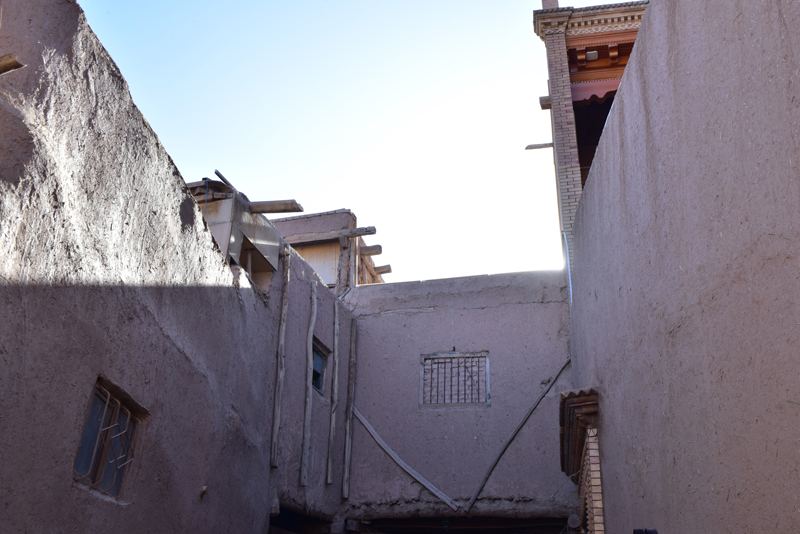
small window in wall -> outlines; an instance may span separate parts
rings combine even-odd
[[[94,388],[89,403],[87,419],[74,467],[74,479],[100,492],[114,497],[118,496],[125,471],[134,458],[134,443],[138,421],[137,415],[142,412],[141,408],[121,398],[121,395],[110,392],[99,380]]]
[[[323,393],[324,385],[324,375],[326,364],[326,357],[329,352],[318,344],[316,342],[313,347],[313,360],[312,385],[318,392]]]
[[[472,353],[439,353],[421,356],[420,406],[440,407],[458,405],[489,406],[491,397],[489,383],[489,366],[488,351]]]

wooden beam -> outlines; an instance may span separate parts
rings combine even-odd
[[[531,408],[518,424],[511,434],[487,471],[481,482],[464,510],[467,514],[474,504],[497,464],[511,443],[543,399],[553,386],[558,379],[560,375],[570,363],[570,358],[567,358],[561,367],[550,379],[547,386],[542,392]]]
[[[307,349],[306,390],[303,429],[303,438],[300,471],[300,486],[308,486],[308,472],[310,460],[311,442],[312,399],[313,359],[313,341],[317,310],[317,294],[316,281],[312,281],[311,286],[311,311],[307,337]]]
[[[525,150],[531,150],[547,148],[552,148],[554,143],[550,142],[552,143],[534,144],[533,144],[526,146]]]
[[[338,407],[338,386],[339,364],[339,312],[338,299],[334,299],[334,329],[333,352],[332,386],[328,450],[327,463],[326,484],[333,484],[333,454],[335,434],[336,418],[336,411]]]
[[[199,203],[203,203],[206,198],[210,201],[234,198],[235,195],[231,193],[221,193],[209,191],[207,195],[202,190],[194,195],[195,200]]]
[[[290,213],[303,212],[304,210],[302,206],[295,200],[291,199],[292,200],[267,201],[255,202],[251,202],[249,206],[250,212],[258,214],[269,213]]]
[[[349,374],[345,427],[345,451],[344,466],[342,488],[342,499],[349,499],[350,479],[350,472],[352,449],[352,422],[356,372],[356,350],[357,322],[356,318],[352,318],[351,322],[350,339],[350,350],[348,376]]]
[[[0,75],[10,71],[21,68],[25,66],[19,62],[16,55],[12,53],[13,54],[7,54],[0,57]]]
[[[367,235],[372,235],[376,234],[376,228],[371,226],[353,229],[341,230],[326,232],[307,233],[284,236],[284,240],[291,245],[312,243],[335,240],[343,237],[346,238],[357,237]]]
[[[374,273],[375,271],[376,275],[380,275],[387,274],[392,272],[391,266],[389,265],[385,265],[383,266],[376,266],[374,269]]]
[[[283,280],[281,310],[279,328],[279,337],[277,355],[277,364],[276,385],[274,395],[270,463],[272,468],[278,467],[279,453],[279,438],[282,409],[282,395],[285,373],[285,347],[286,325],[288,310],[288,303],[291,257],[291,252],[289,246],[285,245],[282,252],[283,260]]]
[[[355,406],[353,406],[353,413],[359,420],[382,449],[408,474],[455,511],[459,509],[458,505],[453,502],[450,498],[407,464],[386,444]]]
[[[360,248],[360,256],[369,256],[378,255],[382,254],[382,245],[374,245],[372,246],[366,246]]]

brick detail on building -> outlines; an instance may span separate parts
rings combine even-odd
[[[573,249],[572,233],[575,216],[582,191],[581,176],[577,147],[577,142],[565,32],[557,27],[547,33],[545,37],[548,64],[554,151],[561,229],[565,233],[569,250]]]
[[[588,428],[584,449],[583,462],[581,473],[581,478],[579,483],[580,515],[585,532],[592,534],[605,534],[603,498],[602,493],[602,479],[600,467],[599,444],[596,428]]]

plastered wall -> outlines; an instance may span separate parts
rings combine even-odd
[[[463,508],[516,425],[546,386],[542,383],[552,376],[568,358],[568,292],[563,272],[539,272],[369,286],[354,289],[346,297],[359,321],[357,374],[355,404],[379,435],[403,460]],[[571,388],[570,369],[566,370],[506,452],[470,513],[477,515],[517,517],[567,517],[577,509],[577,489],[558,468],[558,392]],[[352,492],[346,515],[361,518],[454,515],[453,511],[399,468],[376,443],[360,423],[356,421],[353,448]],[[466,353],[488,351],[490,363],[491,407],[420,407],[420,356],[453,350]]]
[[[303,260],[293,253],[286,338],[286,376],[279,468],[270,469],[269,459],[283,265],[265,293],[251,287],[246,275],[225,265],[177,169],[131,100],[125,81],[86,23],[78,4],[45,0],[5,0],[3,6],[0,53],[14,52],[27,67],[0,77],[0,361],[0,532],[264,532],[277,503],[329,519],[339,507],[344,430],[336,432],[334,485],[324,485],[331,408],[325,396],[314,393],[311,456],[308,487],[298,486],[311,284],[318,284],[318,313],[314,336],[333,349],[333,296]],[[85,422],[89,399],[98,376],[104,376],[150,412],[137,434],[135,460],[128,466],[118,501],[73,482],[73,468]],[[341,305],[340,318],[344,360],[349,356],[349,312]],[[346,365],[341,367],[339,383],[344,392],[347,382]],[[331,378],[328,372],[323,393],[329,397]],[[337,424],[344,423],[342,402]]]
[[[576,365],[576,387],[597,386],[600,392],[600,444],[607,532],[649,527],[662,532],[791,532],[800,526],[798,459],[798,396],[800,325],[798,259],[800,252],[799,112],[800,22],[796,1],[774,0],[754,2],[652,0],[598,149],[576,217],[571,351]]]

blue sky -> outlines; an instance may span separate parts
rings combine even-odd
[[[545,49],[532,30],[532,10],[540,8],[540,0],[429,0],[251,1],[211,2],[80,0],[88,21],[124,74],[135,101],[188,181],[196,181],[218,169],[252,200],[296,198],[308,213],[349,207],[357,215],[360,226],[377,226],[378,234],[365,238],[368,244],[382,244],[384,252],[375,262],[392,264],[393,273],[384,277],[389,282],[559,268],[562,262],[552,155],[551,150],[523,151],[527,144],[551,141],[549,113],[539,110],[538,97],[547,94]],[[561,2],[575,8],[604,2]]]

